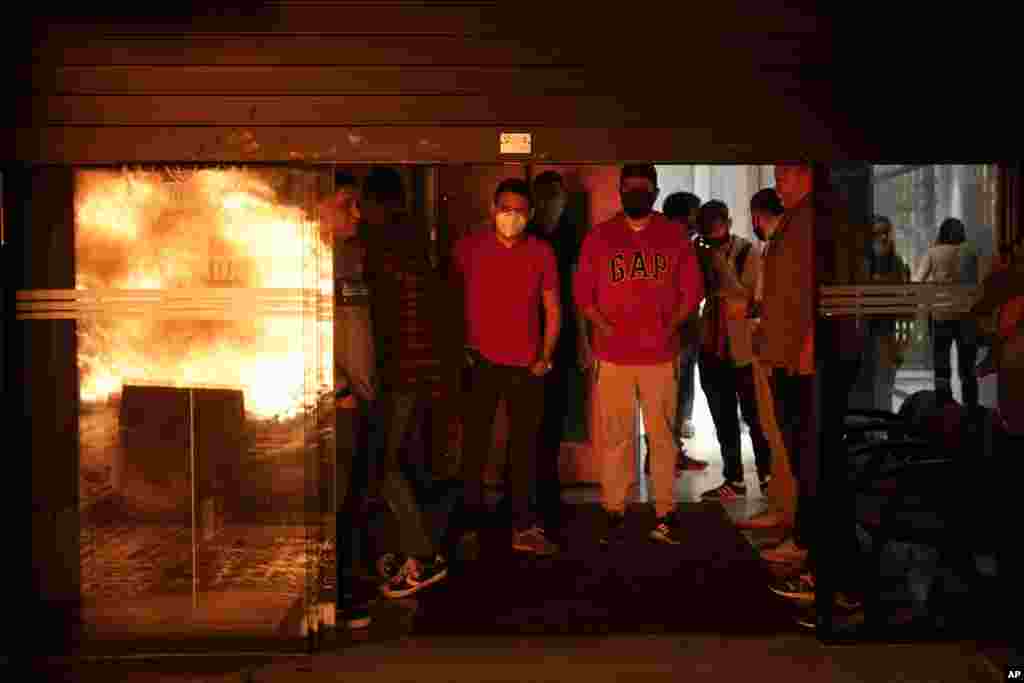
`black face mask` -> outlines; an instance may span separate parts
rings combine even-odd
[[[649,215],[653,208],[655,201],[655,193],[650,191],[640,190],[631,190],[626,192],[621,193],[621,199],[624,211],[629,218],[636,219],[640,219]]]

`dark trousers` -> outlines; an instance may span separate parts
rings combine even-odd
[[[352,596],[358,584],[355,577],[369,565],[367,555],[369,519],[371,470],[372,464],[371,452],[378,448],[383,438],[383,430],[379,420],[375,419],[371,404],[361,401],[355,410],[337,408],[336,419],[336,484],[337,498],[336,521],[336,557],[337,605],[343,609],[360,600],[361,596]]]
[[[773,376],[773,389],[777,419],[797,483],[798,497],[794,529],[794,537],[798,545],[808,549],[808,570],[816,571],[822,541],[828,541],[840,589],[852,589],[856,583],[858,550],[854,518],[854,500],[851,487],[846,483],[848,464],[842,436],[844,418],[848,408],[850,394],[859,373],[860,358],[854,360],[832,359],[819,361],[814,375],[795,375],[777,369]],[[829,477],[828,494],[823,502],[818,494],[822,473]],[[828,539],[821,535],[827,530]]]
[[[776,368],[772,376],[772,389],[776,418],[797,485],[798,498],[794,523],[794,537],[799,546],[811,548],[813,534],[809,522],[814,519],[814,504],[818,481],[818,405],[815,399],[818,388],[817,374],[797,375]]]
[[[428,394],[389,392],[383,395],[379,416],[387,427],[386,439],[373,461],[381,464],[375,480],[381,498],[398,526],[397,545],[391,548],[379,548],[383,552],[395,550],[406,555],[431,558],[440,549],[451,511],[461,492],[461,482],[436,480],[430,471],[431,453],[432,400]],[[371,538],[382,539],[385,534],[377,533],[382,527],[381,514],[375,514],[371,519]],[[382,512],[379,505],[374,512]]]
[[[504,491],[516,529],[527,528],[536,521],[531,496],[536,467],[536,445],[544,408],[545,390],[543,378],[532,375],[528,368],[498,365],[482,359],[473,367],[471,384],[466,397],[462,477],[464,485],[464,499],[459,523],[462,530],[479,526],[478,517],[485,509],[484,478],[492,443],[493,426],[499,400],[504,397],[509,420],[509,459]]]
[[[759,477],[765,478],[771,472],[771,450],[758,416],[755,385],[752,365],[735,367],[732,363],[713,354],[701,352],[699,361],[700,367],[701,385],[706,396],[716,431],[724,464],[724,475],[727,482],[744,482],[744,470],[742,462],[740,425],[737,410],[737,403],[745,421],[749,427]]]
[[[978,407],[979,388],[976,370],[978,348],[974,323],[966,320],[934,320],[933,325],[933,357],[935,372],[936,392],[952,399],[951,379],[952,375],[951,362],[951,350],[956,341],[958,358],[958,372],[961,382],[963,404],[969,408]]]
[[[819,543],[826,543],[830,554],[830,563],[838,590],[856,591],[865,572],[861,570],[860,553],[855,524],[855,496],[849,481],[849,467],[846,444],[843,439],[845,417],[850,405],[850,398],[861,368],[861,358],[853,359],[831,358],[819,364],[819,414],[821,421],[819,436],[819,481],[825,482],[815,505],[819,530],[829,533],[827,538],[819,538]]]
[[[392,551],[420,557],[429,557],[447,546],[449,539],[445,538],[454,508],[462,493],[461,482],[435,480],[427,465],[428,458],[401,458],[399,454],[415,444],[423,448],[428,440],[421,434],[417,440],[415,431],[424,424],[428,407],[422,404],[427,399],[406,394],[385,393],[378,402],[359,401],[356,410],[338,409],[336,419],[337,540],[336,544],[338,601],[343,607],[361,596],[351,596],[356,584],[356,575],[368,570],[372,562],[371,551],[376,545],[378,551]],[[387,514],[397,523],[397,545],[392,548],[381,548]]]
[[[536,471],[533,480],[533,505],[545,528],[551,532],[561,527],[561,484],[559,476],[559,463],[566,422],[572,397],[570,391],[572,386],[570,373],[577,372],[569,359],[557,359],[553,369],[543,378],[544,386],[543,411],[538,433],[536,452]],[[509,461],[513,461],[511,449]]]
[[[682,350],[680,357],[680,374],[678,388],[678,404],[676,416],[675,433],[677,437],[682,433],[683,424],[692,420],[695,394],[695,378],[698,352],[696,345],[690,345]]]

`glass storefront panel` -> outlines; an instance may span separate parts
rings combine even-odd
[[[850,214],[872,224],[866,258],[871,285],[923,285],[952,302],[952,291],[962,287],[965,294],[982,282],[997,252],[998,178],[996,165],[863,165],[865,174],[840,174],[837,184],[848,201]],[[898,411],[910,395],[935,388],[937,362],[940,384],[947,382],[954,398],[961,403],[974,401],[975,391],[969,379],[974,373],[963,365],[976,365],[985,355],[983,331],[960,312],[945,313],[941,310],[923,309],[915,314],[872,316],[869,344],[853,402],[854,407]],[[995,377],[980,378],[976,392],[980,405],[995,407]],[[950,249],[939,244],[943,227],[964,233],[953,264]],[[869,180],[868,188],[856,188],[858,178]],[[885,255],[885,232],[893,249]],[[954,342],[947,348],[951,338],[963,339],[964,345]]]
[[[324,538],[320,463],[330,459],[323,436],[332,374],[331,249],[318,227],[318,204],[334,182],[330,173],[291,167],[74,169],[67,197],[56,191],[48,201],[67,202],[73,228],[60,238],[73,266],[73,288],[24,288],[18,295],[18,317],[26,327],[59,326],[74,378],[61,378],[77,411],[76,453],[81,643],[85,649],[107,642],[222,637],[265,641],[301,639],[317,597],[318,559]],[[25,372],[47,382],[44,363],[27,359]]]

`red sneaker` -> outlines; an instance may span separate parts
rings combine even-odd
[[[709,466],[708,462],[692,458],[685,454],[685,452],[680,452],[677,458],[676,469],[680,471],[701,471],[705,469]]]

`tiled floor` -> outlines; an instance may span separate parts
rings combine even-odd
[[[894,662],[905,659],[900,670],[903,680],[986,680],[991,672],[968,646],[916,646],[905,650],[866,646],[844,651],[824,649],[810,636],[789,635],[744,641],[712,635],[635,637],[623,635],[576,639],[565,637],[526,638],[414,637],[406,635],[391,643],[365,643],[341,656],[325,654],[300,667],[282,663],[252,670],[251,680],[342,680],[345,675],[375,675],[383,679],[448,680],[526,680],[533,675],[522,655],[522,648],[530,647],[531,661],[541,656],[545,680],[564,680],[583,670],[563,667],[563,663],[578,662],[593,680],[614,680],[616,672],[642,672],[645,679],[684,670],[698,678],[746,676],[734,660],[741,649],[751,661],[751,672],[784,676],[791,682],[800,681],[801,672],[812,672],[815,680],[892,680]],[[695,437],[687,441],[688,454],[711,463],[706,471],[686,471],[676,478],[675,501],[696,502],[701,492],[722,482],[722,464],[704,393],[698,392],[695,404]],[[724,504],[727,516],[736,519],[759,513],[766,504],[757,487],[750,437],[742,434],[742,448],[749,498]],[[917,563],[918,571],[909,573],[907,591],[922,601],[935,574],[928,558],[904,548],[899,562],[904,569]],[[906,395],[932,386],[931,373],[902,372],[898,380],[894,411]],[[566,488],[563,497],[566,503],[598,502],[600,498],[597,486]],[[634,502],[649,502],[651,483],[641,476],[630,495]],[[743,533],[755,548],[773,538],[770,532]],[[267,613],[268,623],[288,607],[283,603]],[[207,680],[246,680],[242,670],[225,677]],[[107,554],[119,546],[89,543]],[[269,561],[264,579],[279,579]],[[292,546],[272,542],[277,556]],[[260,610],[241,606],[251,619]],[[130,553],[135,560],[145,560],[142,554]],[[486,661],[479,658],[481,651],[490,653]],[[87,562],[83,574],[90,577]],[[651,650],[647,659],[639,653]]]
[[[677,479],[675,493],[677,502],[689,502],[699,500],[700,493],[723,482],[721,455],[717,438],[705,395],[701,389],[698,368],[695,382],[697,387],[693,410],[694,438],[686,440],[687,453],[692,457],[709,462],[710,466],[704,471],[688,471]],[[752,443],[745,428],[741,434],[743,462],[749,500],[728,506],[731,514],[744,515],[755,514],[762,506],[758,489]],[[918,391],[934,389],[934,372],[924,370],[900,370],[897,376],[892,411],[898,411],[905,398]],[[996,376],[990,376],[980,382],[981,404],[990,407],[994,405]],[[650,482],[642,477],[634,487],[633,500],[646,501],[651,491]],[[961,393],[954,351],[953,356],[953,391],[955,399],[960,400]],[[577,495],[589,496],[593,493],[586,493]]]

